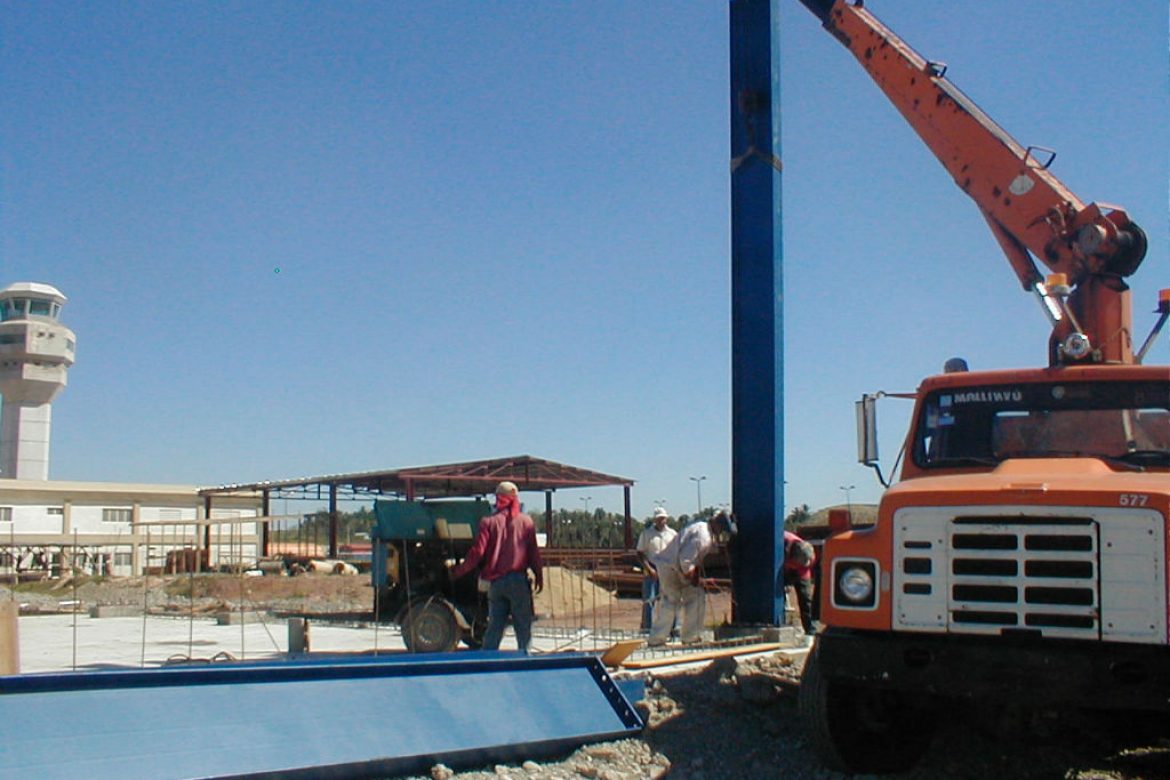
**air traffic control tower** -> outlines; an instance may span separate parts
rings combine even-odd
[[[0,392],[3,402],[0,412],[0,478],[47,480],[48,474],[51,419],[51,401],[66,384],[66,372],[74,362],[75,334],[57,320],[66,298],[55,287],[38,283],[15,283],[0,291]]]

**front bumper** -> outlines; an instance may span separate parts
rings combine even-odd
[[[1095,708],[1170,711],[1170,648],[1162,646],[986,637],[848,631],[830,628],[818,637],[817,644],[821,673],[830,678],[870,686],[955,697],[986,698],[1032,705],[1073,705]]]

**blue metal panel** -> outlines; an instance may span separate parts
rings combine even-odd
[[[524,656],[500,653],[464,653],[439,655],[67,674],[0,677],[0,778],[39,778],[116,777],[121,780],[174,778],[382,776],[424,771],[435,763],[468,765],[539,758],[567,751],[585,742],[635,736],[644,724],[595,656],[586,655]]]
[[[778,625],[783,614],[782,588],[776,582],[782,560],[783,464],[783,289],[782,285],[779,78],[779,0],[734,0],[730,3],[732,206],[732,502],[739,524],[740,535],[732,550],[735,622]]]

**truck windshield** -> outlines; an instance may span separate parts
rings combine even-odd
[[[923,468],[992,465],[1011,458],[1066,457],[1097,457],[1123,467],[1170,467],[1170,382],[1078,382],[964,387],[935,391],[924,399],[911,454],[916,464]]]

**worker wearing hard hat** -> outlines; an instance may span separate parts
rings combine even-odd
[[[672,627],[681,612],[680,638],[685,643],[695,643],[701,641],[706,602],[700,576],[702,562],[707,553],[718,543],[726,544],[736,532],[735,522],[729,512],[721,511],[705,521],[695,522],[684,529],[652,560],[658,572],[661,593],[654,610],[653,623],[647,645],[652,647],[665,644]]]
[[[643,612],[641,626],[642,630],[649,630],[652,624],[653,606],[659,595],[660,590],[658,573],[652,560],[676,537],[677,532],[667,524],[671,517],[664,507],[655,507],[651,523],[641,532],[636,547],[642,567],[643,578],[642,583]]]
[[[480,521],[477,534],[464,560],[449,571],[453,580],[469,573],[482,561],[479,577],[488,583],[489,615],[482,646],[486,650],[498,650],[508,617],[511,616],[519,650],[526,653],[531,639],[531,629],[534,618],[532,591],[527,575],[528,569],[533,572],[536,592],[543,590],[543,570],[533,520],[521,510],[517,485],[506,480],[496,487],[496,512]]]

